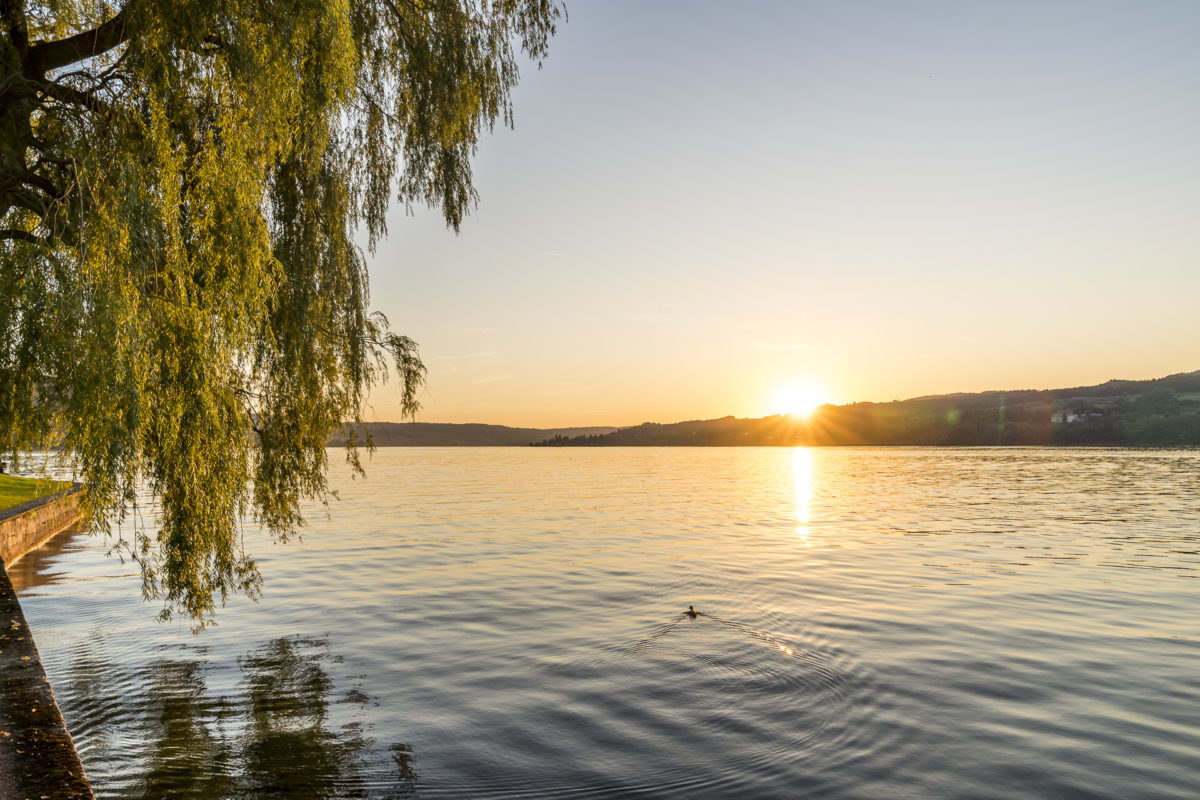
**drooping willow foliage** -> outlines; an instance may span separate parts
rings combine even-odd
[[[93,525],[106,532],[129,513],[142,481],[161,504],[156,526],[139,527],[123,545],[142,565],[145,596],[163,601],[163,617],[180,614],[202,627],[231,592],[258,593],[262,576],[240,545],[239,520],[252,517],[283,539],[302,526],[301,499],[326,497],[326,438],[338,427],[360,421],[365,392],[394,365],[406,413],[414,412],[424,371],[413,341],[391,332],[385,318],[369,313],[366,263],[353,238],[361,230],[373,249],[391,201],[438,206],[454,230],[475,201],[470,164],[480,133],[511,120],[510,98],[522,52],[540,64],[562,10],[550,0],[131,0],[120,6],[100,0],[0,0],[0,446],[11,455],[54,446],[72,454],[85,485]],[[358,464],[353,438],[347,457]]]

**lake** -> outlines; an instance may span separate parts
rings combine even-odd
[[[1200,451],[1075,449],[397,448],[376,451],[365,479],[353,480],[331,452],[339,500],[312,510],[302,543],[273,544],[248,527],[245,538],[266,579],[262,602],[233,598],[212,630],[193,636],[185,624],[154,622],[159,606],[142,602],[136,569],[105,556],[106,543],[85,534],[66,534],[10,570],[57,696],[97,795],[103,798],[688,797],[787,798],[1194,798],[1200,795]]]

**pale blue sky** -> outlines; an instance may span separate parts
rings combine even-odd
[[[434,212],[393,213],[390,236],[372,260],[373,304],[419,342],[430,373],[421,420],[529,425],[616,424],[769,413],[773,391],[791,378],[816,381],[837,401],[886,400],[923,394],[1003,388],[1046,388],[1199,369],[1200,206],[1200,3],[851,3],[737,3],[574,0],[541,72],[529,64],[515,93],[516,129],[485,138],[475,165],[481,204],[455,237]],[[372,395],[376,418],[396,419],[395,390],[388,386]]]

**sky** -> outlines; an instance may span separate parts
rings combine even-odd
[[[527,63],[514,94],[515,126],[484,137],[473,166],[481,203],[455,236],[435,210],[393,208],[389,237],[370,258],[372,305],[418,343],[429,374],[417,420],[541,427],[635,424],[777,413],[780,388],[796,381],[811,384],[827,402],[880,401],[960,391],[1064,387],[1200,370],[1200,47],[1200,4],[1193,2],[707,2],[700,0],[572,0],[543,68]],[[394,383],[373,390],[369,419],[399,420],[399,393]]]

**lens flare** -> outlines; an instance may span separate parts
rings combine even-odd
[[[805,381],[793,381],[780,388],[773,398],[771,406],[772,414],[784,414],[802,418],[808,416],[818,407],[827,402],[827,395],[822,388],[811,382]]]

